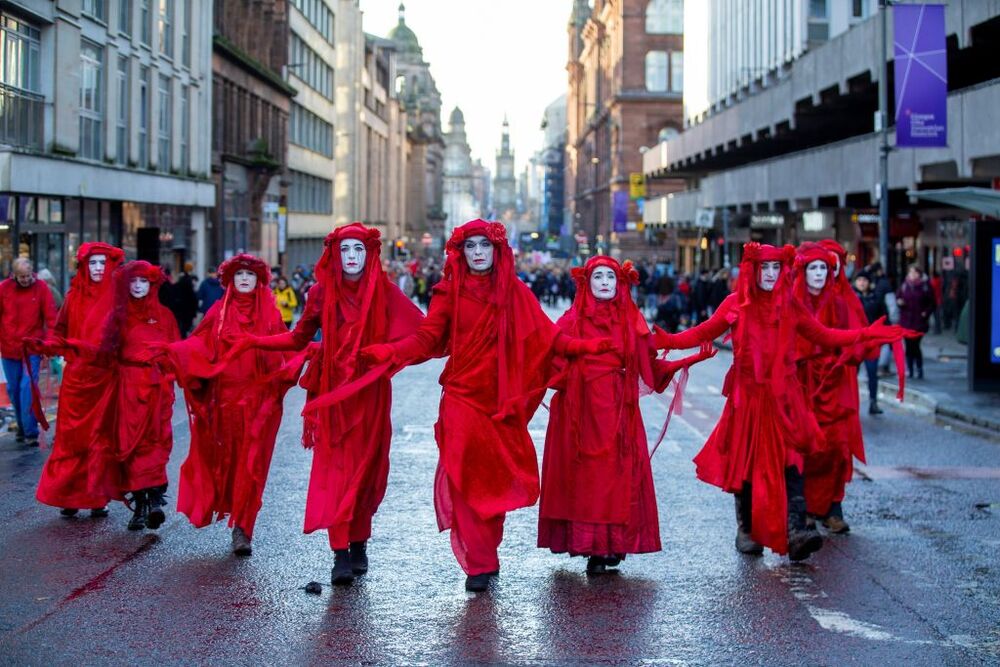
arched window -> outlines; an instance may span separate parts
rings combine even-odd
[[[646,89],[651,92],[666,92],[668,89],[668,65],[669,59],[667,51],[649,51],[645,57],[645,71]]]
[[[650,0],[646,9],[646,32],[652,34],[683,34],[683,0]]]

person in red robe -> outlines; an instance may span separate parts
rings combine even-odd
[[[433,491],[439,530],[451,530],[451,547],[466,576],[466,590],[477,592],[486,591],[491,577],[499,573],[498,553],[506,513],[536,503],[539,492],[537,456],[526,425],[540,403],[551,375],[551,351],[569,355],[599,352],[610,347],[610,340],[576,340],[563,335],[543,312],[536,298],[515,274],[514,260],[503,223],[474,220],[456,228],[448,242],[444,279],[436,285],[428,314],[416,334],[396,343],[368,346],[362,353],[377,363],[392,363],[400,367],[432,356],[449,355],[440,380],[443,389],[435,435],[440,455]]]
[[[304,411],[303,445],[314,452],[306,505],[304,533],[326,529],[335,558],[331,576],[332,584],[347,585],[368,570],[367,544],[372,532],[372,520],[385,494],[389,468],[391,382],[381,369],[372,369],[358,354],[361,347],[400,339],[414,332],[423,318],[421,311],[391,282],[382,267],[380,234],[377,230],[355,223],[335,229],[326,239],[324,253],[316,267],[318,283],[310,289],[304,313],[293,331],[271,336],[252,335],[237,342],[238,349],[303,350],[309,345],[317,331],[322,329],[322,339],[300,384],[309,392]],[[346,401],[331,402],[331,395],[347,385],[356,390]]]
[[[737,533],[735,546],[741,553],[761,554],[763,545],[794,560],[803,560],[822,547],[822,538],[814,526],[807,525],[803,475],[803,455],[823,446],[824,436],[809,405],[796,372],[797,336],[801,336],[825,348],[836,348],[901,339],[905,330],[879,321],[865,328],[838,330],[823,326],[792,296],[790,275],[795,253],[793,246],[778,248],[753,242],[745,245],[735,293],[728,296],[709,320],[677,335],[656,329],[657,345],[677,349],[691,348],[733,329],[733,365],[726,378],[722,394],[728,397],[719,422],[695,460],[698,478],[736,496]]]
[[[168,309],[159,302],[158,291],[167,278],[161,268],[144,261],[131,261],[114,273],[114,305],[105,325],[99,354],[101,359],[111,359],[116,381],[95,448],[96,465],[91,468],[90,491],[118,500],[131,500],[133,515],[128,524],[129,530],[158,529],[165,519],[165,494],[168,483],[166,468],[173,442],[171,424],[174,400],[173,377],[163,371],[157,361],[163,345],[180,339],[176,320]]]
[[[847,533],[850,528],[843,516],[842,504],[846,486],[853,476],[853,458],[866,462],[859,410],[860,403],[856,368],[867,352],[879,353],[864,346],[857,346],[843,354],[838,351],[820,347],[800,337],[798,373],[824,437],[824,446],[807,455],[804,463],[806,504],[808,513],[821,518],[826,529],[832,533]],[[798,249],[795,266],[796,272],[793,290],[795,297],[823,325],[837,329],[860,328],[867,322],[861,303],[843,275],[843,259],[825,243],[804,243]]]
[[[605,353],[570,359],[552,398],[542,466],[538,545],[555,553],[588,556],[587,574],[600,574],[620,563],[627,554],[655,552],[661,548],[657,507],[645,428],[639,408],[639,395],[664,391],[675,373],[715,354],[714,346],[708,342],[699,353],[678,361],[659,360],[649,325],[631,298],[630,287],[638,282],[638,274],[629,261],[623,265],[608,256],[596,256],[572,272],[578,288],[573,304],[556,323],[563,332],[577,338],[611,338],[615,347]]]
[[[232,551],[239,556],[251,555],[253,530],[263,495],[282,412],[282,399],[291,381],[265,381],[281,371],[286,356],[275,352],[247,351],[222,363],[228,351],[225,339],[242,335],[266,336],[287,332],[270,289],[270,271],[263,259],[241,253],[221,264],[218,273],[225,295],[211,307],[190,336],[165,348],[179,385],[183,388],[191,424],[191,444],[188,456],[181,467],[177,493],[178,508],[198,529],[227,517],[232,533]]]
[[[34,347],[48,356],[65,356],[67,360],[59,393],[56,428],[52,450],[43,469],[35,496],[41,503],[60,508],[63,516],[75,516],[80,509],[89,509],[92,517],[107,516],[108,495],[91,491],[88,484],[94,440],[108,406],[109,387],[114,383],[113,368],[86,351],[96,349],[100,345],[105,319],[113,304],[112,275],[125,259],[121,249],[99,242],[87,242],[79,247],[76,258],[77,269],[51,335],[44,342],[38,341]]]

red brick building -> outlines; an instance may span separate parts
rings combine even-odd
[[[287,201],[286,162],[290,105],[296,91],[283,80],[283,72],[288,63],[289,46],[288,5],[287,0],[216,0],[214,4],[212,77],[213,92],[212,170],[217,189],[216,206],[212,218],[212,264],[243,250],[257,254],[273,265],[279,263],[279,215]]]
[[[642,147],[651,147],[682,128],[683,52],[683,0],[574,0],[569,26],[567,119],[566,200],[574,233],[587,236],[589,250],[607,253],[618,250],[623,257],[656,256],[670,259],[674,250],[661,233],[637,229],[642,218],[635,201],[628,198],[630,174],[642,172]],[[627,228],[616,232],[613,225],[616,197],[620,210],[627,200]],[[682,183],[658,182],[660,193],[683,188]]]

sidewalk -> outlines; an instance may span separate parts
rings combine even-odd
[[[940,335],[926,335],[922,342],[925,380],[907,378],[905,389],[905,402],[919,405],[945,420],[968,425],[1000,437],[1000,393],[971,393],[967,386],[967,347],[956,342],[953,333]],[[879,380],[879,394],[888,405],[894,402],[898,387],[895,374]]]

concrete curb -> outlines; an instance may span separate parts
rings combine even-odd
[[[1000,419],[994,419],[963,410],[951,404],[942,403],[930,393],[919,389],[915,389],[908,385],[905,390],[904,405],[908,403],[915,407],[924,409],[933,414],[970,425],[1000,435]],[[898,384],[891,381],[879,380],[879,398],[889,402],[895,402],[895,397],[898,390]]]

